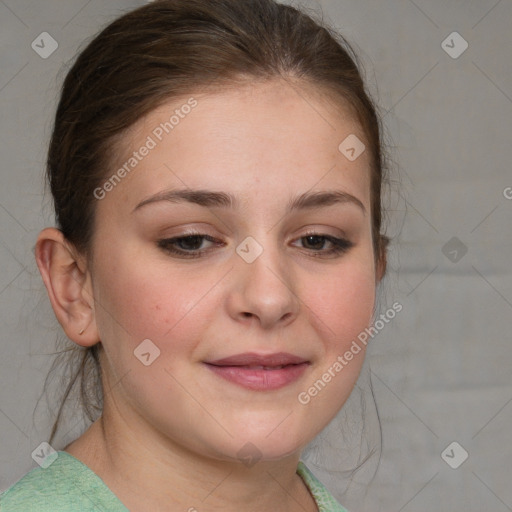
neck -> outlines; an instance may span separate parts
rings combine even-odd
[[[205,457],[182,446],[175,445],[158,433],[148,431],[147,425],[130,421],[130,429],[125,423],[104,411],[104,416],[97,421],[76,441],[65,448],[67,452],[79,459],[100,477],[109,488],[131,512],[147,510],[162,512],[173,510],[183,510],[191,512],[244,510],[248,512],[268,510],[317,512],[317,507],[309,491],[296,471],[299,458],[298,453],[276,461],[259,461],[250,467],[240,462]]]

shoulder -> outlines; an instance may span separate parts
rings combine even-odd
[[[301,477],[305,483],[313,497],[317,505],[319,512],[348,512],[332,495],[328,490],[314,475],[305,464],[303,461],[299,461],[297,472]]]
[[[127,510],[108,490],[102,480],[78,460],[66,452],[62,451],[55,453],[52,460],[46,462],[44,466],[33,469],[17,482],[0,494],[0,511],[5,512],[17,512],[33,510],[40,512],[74,512],[78,510],[85,512],[102,510],[123,511]]]

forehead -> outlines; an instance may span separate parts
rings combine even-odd
[[[307,87],[278,80],[251,84],[219,91],[194,94],[170,101],[143,118],[124,135],[107,178],[124,166],[123,178],[111,189],[100,207],[104,208],[114,203],[121,209],[134,206],[148,195],[170,188],[203,188],[226,191],[240,197],[242,202],[259,197],[259,201],[281,201],[285,195],[296,195],[311,189],[343,188],[361,199],[369,208],[370,160],[368,151],[363,151],[356,160],[350,161],[340,150],[340,144],[348,138],[365,144],[365,135],[349,109],[340,102],[335,103]]]

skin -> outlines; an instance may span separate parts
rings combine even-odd
[[[91,260],[85,258],[54,228],[43,229],[36,244],[36,259],[56,315],[68,337],[82,347],[102,343],[101,359],[105,396],[103,416],[65,449],[95,471],[130,510],[269,510],[318,510],[300,477],[295,473],[301,450],[334,417],[348,397],[358,377],[364,356],[364,349],[305,406],[299,402],[298,395],[312,386],[372,321],[376,289],[386,267],[384,258],[375,264],[371,231],[369,151],[352,162],[339,152],[338,145],[351,133],[364,140],[364,133],[346,110],[308,89],[276,80],[215,92],[193,95],[199,104],[103,199],[98,202]],[[306,358],[311,363],[299,380],[274,391],[251,391],[220,378],[205,366],[204,362],[246,352],[262,354],[286,352]],[[163,190],[188,188],[228,192],[236,197],[240,208],[203,207],[196,204],[160,201],[134,210],[141,201]],[[127,134],[118,153],[119,166],[145,142],[151,131],[187,101],[172,101],[139,121]],[[285,213],[286,202],[304,192],[343,190],[359,199],[366,211],[351,202]],[[208,251],[198,258],[179,258],[157,246],[160,239],[183,236],[190,227],[223,243],[216,245],[206,240],[195,246]],[[354,246],[339,255],[325,255],[333,245],[325,238],[313,243],[302,237],[310,230],[321,235],[348,238]],[[234,249],[250,235],[264,250],[252,264],[243,260]],[[147,338],[160,349],[160,356],[146,367],[133,352]],[[241,463],[236,454],[250,441],[262,458],[250,467]],[[190,245],[173,246],[191,252]]]

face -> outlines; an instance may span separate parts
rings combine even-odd
[[[299,452],[336,414],[352,390],[363,362],[364,344],[357,353],[352,342],[371,323],[377,283],[372,245],[370,199],[370,163],[368,150],[351,162],[337,147],[351,133],[364,142],[365,136],[349,114],[300,88],[268,81],[218,93],[197,95],[167,104],[144,118],[126,135],[115,172],[128,162],[124,170],[98,193],[91,273],[96,323],[105,352],[104,369],[112,387],[105,405],[141,437],[221,460],[239,458],[246,450],[269,461]]]

